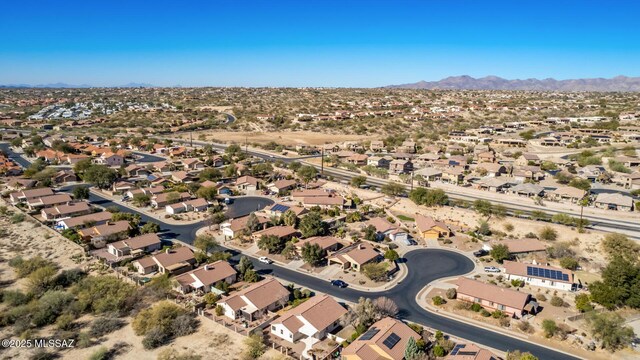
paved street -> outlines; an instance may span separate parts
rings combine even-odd
[[[323,292],[344,300],[357,302],[358,298],[363,296],[370,297],[386,296],[394,300],[401,310],[399,316],[409,321],[420,323],[464,339],[504,351],[517,349],[530,352],[542,359],[571,359],[576,358],[548,348],[527,342],[517,338],[512,338],[493,331],[436,314],[423,309],[416,301],[416,296],[427,284],[442,278],[462,275],[471,272],[475,266],[469,258],[459,253],[443,249],[417,249],[405,254],[406,264],[408,268],[408,275],[392,289],[379,292],[366,292],[348,288],[342,289],[333,286],[326,280],[304,274],[275,264],[267,265],[254,260],[254,266],[261,274],[275,276],[285,281],[289,281],[317,291]],[[88,201],[103,207],[115,206],[123,211],[139,213],[143,222],[152,221],[160,224],[162,238],[178,240],[191,245],[198,229],[204,226],[203,222],[186,225],[176,225],[168,224],[121,205],[92,192]],[[240,253],[230,249],[233,254],[232,261],[239,261]],[[71,191],[73,185],[61,189],[65,191]],[[11,156],[16,156],[6,147],[9,151],[4,150]]]

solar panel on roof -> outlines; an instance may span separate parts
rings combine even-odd
[[[360,340],[369,340],[379,332],[379,329],[372,327],[363,334],[360,338]]]
[[[527,275],[531,276],[542,277],[550,279],[558,280],[569,281],[569,276],[561,271],[541,268],[529,266],[527,266]]]
[[[277,204],[272,207],[272,211],[276,211],[285,212],[290,208],[288,206],[281,204]]]
[[[383,343],[387,348],[391,349],[400,341],[400,337],[396,334],[395,333],[391,333],[383,342]]]
[[[457,344],[459,345],[455,345],[455,346],[451,352],[450,354],[455,356],[456,355],[457,355],[460,350],[465,348],[466,344]]]

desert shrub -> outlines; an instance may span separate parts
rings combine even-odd
[[[199,320],[189,314],[179,316],[173,320],[172,327],[172,332],[173,336],[177,337],[184,336],[191,334],[196,331],[199,324]]]
[[[479,311],[483,310],[483,308],[480,304],[476,303],[473,303],[471,306],[471,310],[475,312],[479,312]]]
[[[549,226],[546,226],[541,230],[539,235],[541,239],[545,240],[552,241],[557,239],[558,234],[556,230]]]
[[[19,278],[23,278],[26,277],[35,271],[39,269],[47,267],[56,269],[56,264],[39,256],[34,257],[26,260],[19,256],[14,258],[9,261],[9,265],[14,268],[14,270]]]
[[[434,305],[438,305],[436,306],[442,305],[447,302],[440,296],[434,296],[432,299]]]
[[[525,333],[532,333],[534,330],[533,326],[527,321],[520,321],[517,326],[517,328],[521,331]]]
[[[457,290],[454,288],[449,288],[446,292],[446,298],[449,299],[455,299],[457,296]]]
[[[491,313],[491,315],[492,317],[498,319],[505,317],[505,313],[499,310],[496,310]]]
[[[90,335],[97,338],[105,335],[115,331],[123,327],[126,323],[122,320],[117,318],[103,317],[98,317],[93,321],[89,330]]]
[[[73,300],[73,295],[63,291],[48,291],[36,302],[32,305],[31,312],[31,319],[34,325],[38,327],[46,325],[53,324],[59,315],[60,315],[66,310]]]
[[[90,355],[89,360],[107,360],[109,357],[109,351],[107,347],[103,346],[102,346],[96,350]]]
[[[557,296],[553,296],[550,301],[551,306],[560,307],[564,305],[564,300],[561,298]]]
[[[34,297],[31,293],[24,293],[19,290],[4,290],[2,293],[2,302],[12,307],[14,307],[26,304]]]
[[[23,213],[14,213],[16,214],[12,215],[10,221],[14,224],[20,223],[24,221],[26,217]]]
[[[169,340],[165,332],[161,328],[157,327],[151,329],[147,331],[142,341],[142,343],[145,349],[154,349],[163,345]]]
[[[544,302],[542,301],[547,301],[547,299],[545,295],[544,294],[540,294],[536,296],[536,299],[539,301]]]
[[[135,293],[135,288],[131,285],[111,276],[91,276],[83,279],[75,285],[72,291],[76,294],[80,309],[84,310],[88,310],[96,314],[109,313],[115,313],[126,314],[131,310],[133,303],[132,299]]]
[[[558,330],[558,328],[554,320],[548,319],[544,319],[542,322],[542,329],[545,337],[550,338],[554,336]]]
[[[266,351],[266,347],[263,341],[263,337],[258,334],[253,334],[245,339],[244,343],[246,347],[245,351],[242,356],[246,359],[257,359],[263,355]]]
[[[520,279],[512,279],[511,281],[511,285],[516,288],[521,287],[524,285],[524,281]]]
[[[217,305],[215,309],[215,314],[218,316],[222,316],[224,313],[224,309],[221,305]]]
[[[487,317],[491,316],[491,313],[485,309],[482,309],[480,312],[480,313],[483,317]]]
[[[510,318],[505,316],[506,317],[503,317],[499,318],[499,325],[503,327],[510,327],[511,323],[510,320],[511,322]]]
[[[57,328],[61,330],[69,330],[73,327],[73,323],[75,319],[74,315],[68,314],[62,314],[57,318],[56,323]]]

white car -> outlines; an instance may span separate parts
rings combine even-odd
[[[258,260],[263,263],[268,264],[274,263],[273,262],[272,260],[268,258],[263,256],[264,257],[260,257]]]
[[[494,266],[488,266],[483,268],[485,272],[497,273],[501,272],[500,269]]]

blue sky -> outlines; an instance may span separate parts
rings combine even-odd
[[[119,0],[99,1],[22,0],[4,2],[0,14],[0,84],[36,84],[60,82],[104,86],[141,82],[164,86],[316,86],[369,87],[436,79],[454,75],[486,76],[495,75],[507,78],[552,77],[559,79],[591,77],[640,76],[640,3],[636,1],[519,1],[439,0],[435,1],[325,0],[284,1],[266,0],[153,1]]]

